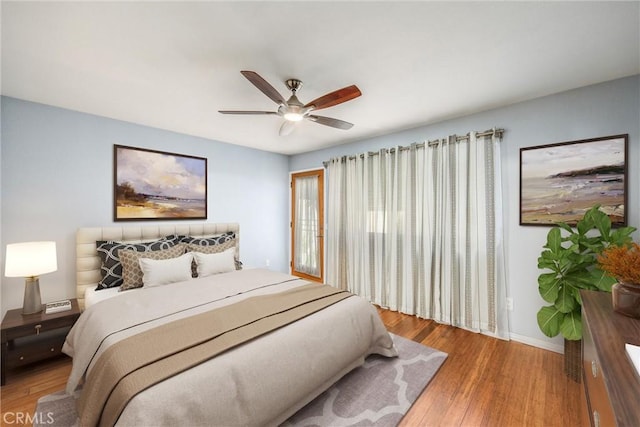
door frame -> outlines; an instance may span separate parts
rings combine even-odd
[[[290,195],[289,199],[290,207],[290,267],[290,274],[309,280],[319,282],[323,282],[325,273],[324,260],[324,239],[325,222],[324,201],[324,168],[317,168],[300,171],[290,172]],[[300,272],[294,272],[295,232],[294,220],[295,216],[295,178],[300,177],[307,177],[310,176],[318,176],[318,188],[319,234],[317,237],[319,239],[320,277],[317,277]]]

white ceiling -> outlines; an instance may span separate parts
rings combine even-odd
[[[353,1],[309,2],[305,1],[215,2],[2,2],[2,91],[4,95],[207,138],[285,154],[294,154],[432,123],[578,87],[640,73],[640,2],[371,2]],[[255,70],[287,98],[286,78],[298,78],[305,83],[297,95],[303,103],[344,86],[357,84],[363,96],[317,113],[356,124],[350,131],[340,130],[305,121],[288,137],[277,136],[281,120],[278,116],[233,116],[218,114],[217,109],[276,110],[277,106],[240,74],[240,70]]]

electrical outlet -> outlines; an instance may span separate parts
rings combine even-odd
[[[513,298],[509,297],[507,299],[506,297],[507,310],[509,311],[513,311]]]

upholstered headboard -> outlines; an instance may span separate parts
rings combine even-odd
[[[86,288],[97,284],[101,278],[100,273],[101,261],[97,251],[96,241],[103,241],[108,240],[131,243],[150,241],[174,234],[198,237],[209,237],[231,231],[236,232],[236,257],[239,257],[239,223],[200,223],[198,224],[175,224],[152,226],[95,227],[78,229],[76,236],[76,294],[80,307],[84,309],[84,296]]]

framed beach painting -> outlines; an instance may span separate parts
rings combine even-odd
[[[153,220],[207,219],[207,159],[203,158],[146,149],[114,145],[114,221]]]
[[[597,204],[610,217],[613,226],[625,226],[627,222],[627,156],[628,134],[611,136],[530,147],[520,148],[520,225],[539,225],[550,226],[562,221],[574,226],[589,208]]]

